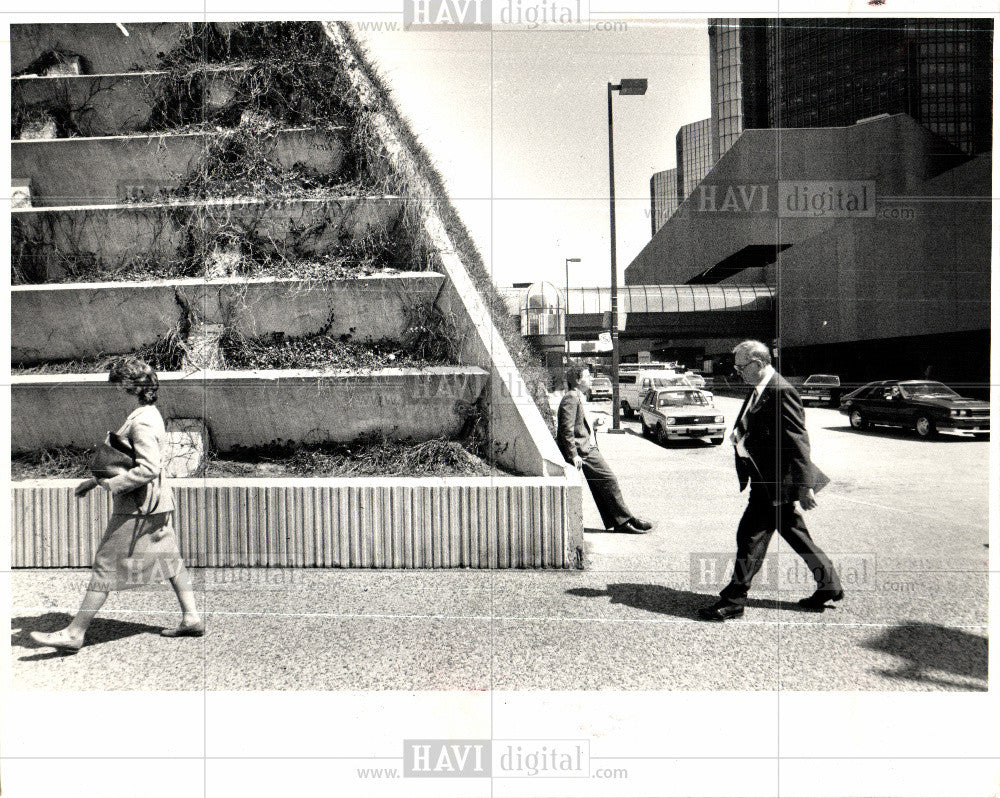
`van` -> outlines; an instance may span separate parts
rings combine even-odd
[[[652,388],[690,387],[697,388],[688,377],[676,371],[656,368],[651,370],[627,368],[619,372],[619,399],[622,415],[630,417],[636,413],[643,399]],[[702,391],[707,401],[711,402],[714,398],[712,394],[706,391]]]

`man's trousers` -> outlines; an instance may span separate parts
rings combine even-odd
[[[587,481],[603,522],[605,530],[624,523],[633,516],[625,504],[617,479],[595,445],[583,458],[582,470]]]
[[[805,563],[821,590],[841,591],[841,584],[831,561],[812,539],[801,514],[793,502],[775,506],[765,488],[754,486],[752,481],[749,500],[737,530],[737,551],[734,571],[731,581],[721,592],[721,597],[737,604],[744,604],[753,578],[762,566],[771,537],[776,529]]]

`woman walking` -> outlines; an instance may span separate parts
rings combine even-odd
[[[87,478],[76,487],[75,494],[80,498],[99,485],[113,495],[112,515],[95,557],[90,583],[77,614],[66,628],[52,633],[31,632],[31,638],[41,644],[63,650],[76,651],[82,647],[87,628],[104,603],[110,590],[132,588],[170,581],[184,614],[178,627],[161,631],[165,637],[204,635],[204,624],[196,608],[190,576],[183,563],[172,524],[173,498],[170,488],[163,483],[162,462],[165,428],[161,414],[155,405],[158,386],[157,374],[149,365],[135,358],[128,358],[112,366],[108,379],[138,404],[117,433],[134,451],[133,466],[109,478]]]

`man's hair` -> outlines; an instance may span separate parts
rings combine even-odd
[[[158,386],[158,378],[154,369],[143,361],[133,357],[126,357],[114,363],[109,372],[109,382],[122,384],[126,391],[138,397],[142,404],[149,405],[156,403]]]
[[[567,384],[570,388],[576,387],[579,383],[583,371],[590,370],[588,366],[583,364],[575,363],[570,365],[566,368],[565,377]]]
[[[738,344],[732,351],[735,356],[743,355],[748,359],[757,360],[764,365],[769,365],[771,361],[770,351],[766,345],[758,340],[748,339]]]

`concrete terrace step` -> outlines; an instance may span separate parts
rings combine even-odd
[[[203,324],[220,324],[251,338],[279,331],[292,338],[324,331],[334,337],[349,335],[352,340],[401,340],[407,329],[413,307],[436,300],[445,276],[429,272],[410,272],[325,282],[270,278],[162,281],[138,283],[84,283],[49,286],[13,286],[11,298],[12,362],[24,365],[47,361],[77,359],[130,352],[157,341],[182,322],[190,309]]]
[[[254,245],[256,254],[284,258],[317,257],[348,240],[391,234],[401,216],[404,201],[399,197],[322,196],[314,198],[234,198],[166,203],[143,203],[12,209],[12,267],[34,277],[56,273],[68,263],[78,267],[94,264],[115,268],[132,263],[171,263],[205,255],[217,241],[238,241],[243,247]]]
[[[154,197],[159,192],[175,188],[196,171],[208,148],[226,133],[174,133],[89,138],[79,137],[42,140],[16,140],[11,143],[12,177],[31,180],[32,202],[35,207],[103,204]],[[334,175],[339,172],[343,158],[346,128],[338,136],[312,128],[293,128],[276,132],[265,155],[286,169],[300,163],[323,175]]]
[[[467,418],[467,410],[479,399],[488,382],[488,373],[479,367],[439,366],[418,369],[382,369],[366,373],[345,371],[323,372],[309,370],[161,372],[158,405],[165,418],[204,419],[218,451],[291,443],[350,442],[366,434],[379,433],[391,439],[423,441],[442,436],[452,438],[459,434]],[[62,375],[12,376],[12,451],[21,452],[68,446],[87,448],[96,444],[101,430],[116,429],[130,408],[104,374]]]
[[[60,76],[25,76],[12,78],[12,104],[25,110],[40,110],[71,119],[83,136],[103,136],[124,135],[148,130],[154,108],[168,88],[169,72],[161,71]],[[233,98],[233,86],[246,68],[207,65],[199,75],[201,81],[202,119],[190,120],[196,122],[211,118],[229,106]]]
[[[192,31],[192,23],[183,22],[137,23],[123,22],[124,31],[115,23],[14,24],[10,27],[12,73],[16,74],[25,70],[42,55],[57,50],[82,56],[84,71],[91,74],[128,72],[154,68],[160,63],[161,55],[172,51],[185,35]]]

